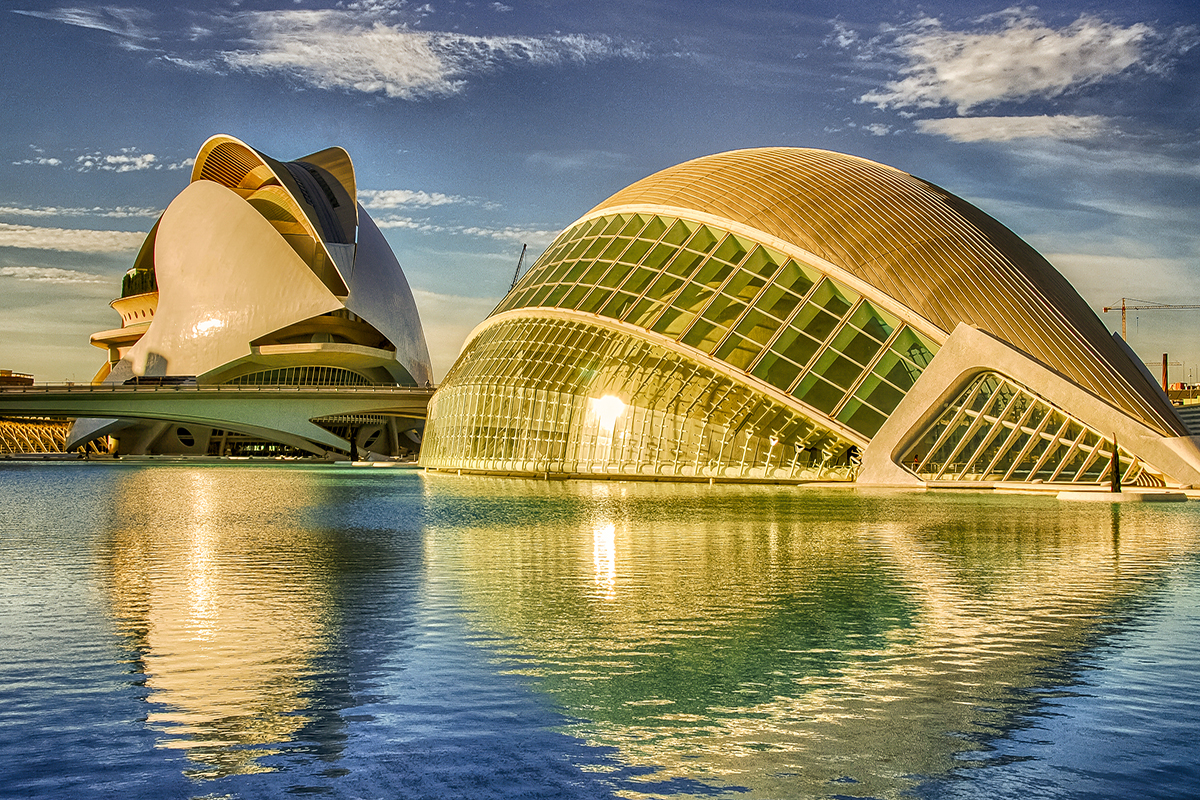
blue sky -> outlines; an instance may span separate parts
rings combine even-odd
[[[0,365],[47,380],[89,380],[105,356],[87,343],[89,333],[120,325],[108,304],[154,218],[186,184],[197,148],[211,135],[226,132],[283,161],[338,144],[354,158],[362,201],[390,240],[418,300],[437,375],[445,373],[467,333],[507,290],[523,242],[535,256],[565,227],[612,193],[648,174],[691,158],[735,148],[780,145],[830,149],[880,161],[941,185],[998,218],[1047,256],[1097,311],[1124,296],[1167,303],[1200,303],[1200,7],[1191,2],[1097,5],[1061,2],[1032,6],[972,3],[818,2],[443,2],[259,0],[110,5],[14,0],[0,10],[0,98]],[[1130,313],[1129,342],[1148,361],[1172,354],[1172,380],[1200,377],[1200,309]],[[1100,317],[1117,330],[1119,314]]]

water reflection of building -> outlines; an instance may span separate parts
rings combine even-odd
[[[131,646],[148,695],[147,725],[160,733],[159,747],[184,751],[193,766],[186,772],[196,778],[212,778],[268,770],[262,760],[305,741],[313,750],[337,754],[342,723],[333,705],[320,699],[339,693],[338,674],[320,666],[338,636],[334,578],[342,568],[323,535],[285,523],[289,516],[315,499],[304,495],[304,481],[289,481],[286,493],[268,475],[236,484],[213,470],[182,469],[132,472],[114,497],[109,534],[102,555],[113,618]],[[269,526],[255,524],[262,519],[277,521]]]
[[[909,174],[862,159],[816,150],[769,148],[707,156],[657,173],[609,197],[560,234],[486,321],[475,328],[433,402],[421,461],[430,467],[495,472],[693,479],[848,479],[889,484],[931,481],[1030,483],[1096,483],[1102,479],[1119,438],[1126,481],[1200,483],[1200,448],[1153,380],[1057,271],[1016,235],[969,203]]]
[[[746,796],[896,796],[920,780],[969,765],[963,758],[1015,728],[1038,703],[1038,689],[1072,682],[1078,658],[1102,639],[1114,619],[1136,607],[1161,578],[1163,566],[1200,544],[1192,524],[1135,513],[1063,510],[1051,500],[859,496],[848,494],[634,484],[531,482],[518,492],[546,521],[479,525],[465,530],[452,551],[435,553],[430,569],[453,568],[465,577],[464,601],[519,671],[580,722],[571,731],[592,743],[616,746],[634,766],[660,769],[647,780],[687,778],[752,789]],[[461,491],[512,494],[514,484],[477,480]]]

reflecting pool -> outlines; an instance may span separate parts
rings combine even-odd
[[[1200,676],[1200,504],[1069,505],[1049,497],[649,483],[525,481],[332,466],[28,463],[0,465],[0,796],[251,798],[314,793],[348,798],[651,797],[1175,797],[1200,795]]]

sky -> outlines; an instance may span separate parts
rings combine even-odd
[[[1100,310],[1123,297],[1168,304],[1200,304],[1200,4],[1183,2],[1005,4],[972,2],[630,2],[199,0],[178,5],[131,1],[121,5],[8,0],[0,13],[0,367],[33,374],[40,381],[89,381],[106,358],[87,338],[121,323],[109,306],[149,227],[189,180],[193,157],[208,136],[226,133],[279,160],[291,160],[336,144],[351,153],[362,203],[387,236],[414,292],[438,378],[446,373],[468,333],[508,290],[523,243],[533,259],[565,228],[611,194],[645,176],[695,157],[740,148],[778,145],[827,149],[875,160],[940,185],[997,218],[1049,258],[1113,331],[1121,315]],[[1129,312],[1129,343],[1146,362],[1171,354],[1171,380],[1200,380],[1200,308]]]

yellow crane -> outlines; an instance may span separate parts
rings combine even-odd
[[[1128,310],[1153,310],[1176,309],[1200,309],[1200,304],[1191,305],[1167,304],[1129,298],[1121,298],[1119,306],[1109,306],[1102,309],[1106,313],[1119,307],[1121,314],[1121,332],[1123,340],[1128,341],[1127,336],[1126,314]],[[1139,305],[1129,305],[1134,302]]]

